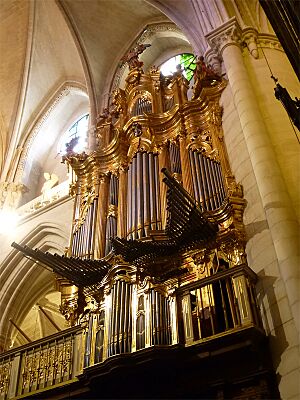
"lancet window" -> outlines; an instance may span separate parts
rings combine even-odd
[[[69,129],[65,133],[59,143],[58,150],[59,154],[64,154],[72,149],[73,152],[80,153],[85,149],[87,145],[86,140],[87,142],[87,132],[88,128],[89,114],[85,114],[75,121]]]
[[[196,68],[196,56],[192,54],[188,53],[182,53],[171,58],[162,64],[160,68],[163,75],[167,76],[172,74],[178,72],[178,66],[180,65],[182,72],[186,79],[190,81],[193,78],[194,72]]]

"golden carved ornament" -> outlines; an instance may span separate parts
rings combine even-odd
[[[117,218],[118,212],[118,207],[116,205],[110,204],[108,208],[107,218],[111,216],[112,217],[113,217]]]

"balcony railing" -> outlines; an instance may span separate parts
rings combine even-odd
[[[216,274],[189,284],[178,289],[177,292],[177,302],[181,312],[184,330],[184,340],[187,345],[203,340],[225,334],[250,326],[262,327],[259,311],[256,304],[255,295],[255,288],[256,276],[250,268],[245,265],[241,265],[236,267],[225,270]]]
[[[19,216],[23,217],[33,213],[40,209],[45,207],[69,195],[69,190],[70,182],[67,180],[52,188],[48,190],[46,196],[43,194],[37,197],[18,208],[17,212]]]
[[[226,269],[213,275],[180,286],[170,294],[161,287],[142,289],[134,282],[122,281],[122,271],[111,288],[106,294],[100,312],[94,309],[82,315],[81,324],[52,336],[9,351],[0,355],[0,400],[4,400],[20,396],[24,396],[61,385],[73,382],[85,370],[95,365],[100,364],[117,355],[134,353],[152,347],[179,345],[186,346],[196,345],[249,328],[261,328],[260,318],[255,299],[255,288],[256,276],[246,264]]]
[[[82,371],[81,360],[78,356],[80,353],[82,327],[78,326],[59,333],[7,352],[1,355],[0,360],[0,399],[4,400],[21,396],[34,392],[72,381]]]

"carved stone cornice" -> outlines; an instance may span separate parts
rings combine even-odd
[[[267,48],[282,51],[280,52],[284,52],[283,48],[281,44],[276,36],[271,34],[259,34],[258,37],[258,43],[261,48]]]

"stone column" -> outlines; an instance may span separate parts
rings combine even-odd
[[[288,299],[291,309],[295,324],[299,333],[299,226],[276,158],[270,138],[253,89],[245,65],[240,44],[243,40],[243,33],[234,17],[220,27],[206,35],[208,42],[212,48],[216,48],[222,56],[230,85],[233,94],[234,102],[239,117],[262,202],[278,261],[280,273],[285,286]]]

